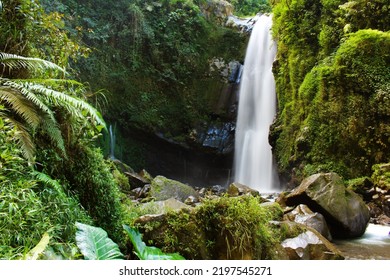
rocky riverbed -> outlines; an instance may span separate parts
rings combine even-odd
[[[388,233],[371,233],[380,226],[371,223],[379,220],[366,201],[359,195],[346,186],[336,173],[319,173],[306,178],[298,187],[290,191],[276,194],[261,195],[258,191],[238,183],[232,183],[226,188],[219,186],[195,188],[183,183],[161,176],[152,177],[145,171],[139,174],[129,170],[125,172],[130,182],[130,189],[124,190],[132,200],[133,206],[139,214],[133,222],[141,231],[148,242],[167,251],[178,252],[188,259],[364,259],[390,259],[389,251],[390,241]],[[385,213],[380,214],[388,218]],[[373,243],[376,238],[381,238]],[[384,217],[382,221],[387,221]]]

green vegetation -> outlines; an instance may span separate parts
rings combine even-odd
[[[33,258],[66,259],[80,258],[75,242],[75,222],[95,223],[109,229],[115,228],[114,221],[121,225],[122,208],[115,196],[119,192],[117,184],[98,149],[94,148],[94,140],[104,126],[104,122],[97,110],[86,101],[87,92],[86,87],[76,81],[65,79],[66,71],[56,64],[30,55],[40,54],[44,57],[52,57],[58,51],[62,54],[56,58],[58,62],[66,64],[69,58],[76,54],[76,43],[72,43],[68,48],[75,50],[71,54],[64,49],[58,50],[47,42],[37,41],[44,29],[41,24],[52,16],[45,14],[36,1],[3,1],[3,9],[0,16],[1,26],[0,44],[2,49],[13,53],[0,53],[0,144],[1,148],[0,167],[0,214],[2,218],[0,222],[0,258],[11,259]],[[66,45],[66,32],[54,25],[55,32],[44,36],[52,36],[48,40]],[[86,167],[91,165],[94,172],[99,174],[90,178],[91,173]],[[54,52],[49,55],[43,55],[45,47]],[[120,231],[115,236],[119,242],[122,237]],[[91,206],[90,201],[97,201],[98,205]],[[75,163],[80,164],[73,170]]]
[[[218,198],[205,200],[192,211],[186,210],[168,212],[162,220],[152,222],[144,225],[134,224],[144,232],[146,239],[153,240],[153,244],[167,252],[178,252],[187,259],[274,259],[276,252],[273,247],[279,242],[269,221],[274,220],[280,220],[283,212],[278,204],[273,207],[269,207],[260,205],[261,200],[257,197],[248,196],[232,197],[225,196]]]
[[[92,51],[88,57],[80,59],[71,65],[78,70],[80,79],[89,83],[94,91],[103,90],[106,96],[105,100],[97,98],[97,107],[101,106],[101,111],[108,122],[116,123],[118,134],[123,135],[117,140],[126,139],[119,143],[124,151],[121,159],[133,166],[139,165],[134,159],[141,161],[139,150],[127,143],[127,138],[139,130],[147,133],[162,132],[168,137],[185,141],[191,129],[209,119],[212,111],[213,93],[221,90],[223,83],[218,75],[209,75],[209,65],[211,60],[216,57],[228,62],[232,60],[239,60],[243,61],[247,37],[239,32],[225,27],[216,22],[206,20],[202,6],[207,1],[136,1],[122,0],[111,3],[104,1],[86,1],[68,0],[42,1],[47,11],[62,13],[65,24],[70,34],[85,44]]]
[[[210,71],[210,63],[216,58],[225,63],[234,60],[243,61],[248,36],[220,24],[222,15],[208,17],[206,7],[219,1],[191,0],[136,1],[70,0],[52,1],[8,0],[0,3],[0,259],[54,259],[105,258],[97,248],[106,247],[115,248],[113,258],[131,253],[123,223],[133,226],[138,216],[148,211],[134,204],[121,191],[131,189],[128,180],[114,164],[106,159],[98,146],[106,129],[102,115],[117,126],[122,157],[135,168],[143,167],[144,146],[125,142],[128,135],[139,131],[151,133],[160,132],[172,139],[186,141],[192,129],[213,118],[214,94],[225,85],[217,71]],[[387,0],[290,0],[276,0],[272,2],[274,17],[273,35],[278,42],[278,55],[274,70],[276,78],[279,110],[271,137],[281,173],[298,181],[304,176],[321,171],[335,171],[347,179],[359,177],[351,182],[351,188],[366,188],[370,184],[389,190],[389,170],[387,157],[390,153],[390,60],[389,5]],[[278,241],[295,232],[282,225],[280,230],[270,224],[270,220],[280,220],[282,212],[278,205],[261,205],[258,198],[246,196],[237,198],[225,197],[206,200],[192,212],[186,209],[166,214],[163,220],[141,227],[147,240],[151,240],[165,252],[177,252],[189,259],[241,259],[246,258],[273,259]],[[146,245],[138,232],[125,227],[139,258],[181,258],[177,255],[162,254],[160,250]],[[236,14],[241,16],[270,11],[268,1],[231,0]],[[90,247],[80,245],[88,239]]]
[[[347,179],[371,175],[371,165],[387,161],[386,155],[390,152],[389,110],[390,76],[390,57],[387,51],[390,47],[389,22],[385,19],[390,7],[386,0],[371,1],[361,0],[357,1],[331,0],[314,1],[308,0],[296,0],[292,1],[274,1],[274,19],[273,33],[278,43],[278,53],[274,71],[279,102],[278,117],[273,127],[271,136],[277,159],[280,172],[298,182],[305,176],[322,171],[335,171]]]
[[[123,226],[129,237],[132,243],[134,248],[134,252],[139,259],[142,260],[184,260],[184,258],[180,255],[176,253],[169,254],[165,253],[164,253],[158,248],[151,246],[146,246],[146,245],[142,240],[142,235],[135,229],[131,227],[125,225]]]
[[[95,227],[81,223],[77,222],[76,225],[77,229],[76,236],[77,247],[78,246],[85,259],[90,260],[104,260],[123,259],[123,255],[120,251],[118,245],[113,242],[107,235],[107,232],[100,228]]]
[[[262,13],[266,13],[271,12],[271,8],[270,4],[268,0],[232,0],[228,1],[234,6],[234,14],[238,15],[239,16],[251,16],[256,14],[260,12]]]

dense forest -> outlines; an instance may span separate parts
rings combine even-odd
[[[133,225],[136,218],[148,212],[129,198],[128,190],[133,188],[126,174],[145,168],[145,146],[130,139],[132,134],[141,134],[146,138],[161,134],[164,138],[184,146],[195,147],[194,131],[206,125],[234,122],[234,113],[215,111],[216,97],[228,83],[219,70],[212,69],[211,64],[217,58],[226,65],[233,60],[243,64],[249,33],[226,23],[229,16],[252,17],[258,13],[272,13],[274,22],[272,32],[278,48],[277,58],[273,67],[278,101],[278,113],[271,130],[270,139],[280,175],[289,187],[295,187],[307,176],[320,172],[337,172],[345,181],[360,186],[365,179],[390,191],[390,170],[381,168],[381,164],[389,162],[390,148],[390,22],[388,18],[390,6],[387,0],[271,0],[233,0],[227,1],[205,0],[166,0],[160,1],[120,0],[116,1],[40,0],[1,0],[0,8],[0,259],[31,259],[31,252],[49,236],[49,240],[39,254],[40,259],[79,259],[83,257],[76,243],[76,222],[103,228],[127,258],[136,258],[122,225]],[[277,254],[266,255],[287,234],[275,233],[262,224],[282,216],[281,207],[274,205],[267,210],[259,209],[251,198],[230,202],[224,197],[218,202],[208,201],[197,212],[197,216],[210,218],[204,223],[208,231],[206,235],[211,240],[215,234],[210,225],[223,223],[219,219],[225,214],[232,218],[261,226],[255,237],[257,258],[282,258]],[[109,125],[115,125],[120,144],[121,162],[109,158]],[[199,251],[173,246],[175,238],[169,235],[165,249],[182,253],[188,258],[217,258],[217,255],[197,255]],[[172,215],[171,229],[190,220],[187,213],[182,216]],[[144,171],[144,177],[156,183],[152,176]],[[207,248],[220,245],[210,241]],[[242,235],[238,231],[230,239]]]

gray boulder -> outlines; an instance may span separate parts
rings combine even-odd
[[[318,232],[312,228],[307,227],[306,230],[295,237],[286,239],[281,243],[282,246],[286,251],[290,260],[333,260],[344,259],[339,250],[331,243]]]
[[[331,235],[325,219],[322,214],[319,213],[315,213],[309,209],[306,205],[300,204],[290,212],[289,211],[286,215],[285,213],[285,218],[291,221],[298,223],[303,224],[316,230],[327,239],[330,241],[332,240],[332,236]]]
[[[325,217],[331,233],[333,237],[349,238],[363,235],[368,224],[370,216],[369,209],[358,195],[352,191],[346,188],[341,178],[335,173],[320,173],[311,176],[303,180],[299,187],[298,187],[285,197],[286,206],[295,206],[301,204],[307,205],[312,211],[320,213]]]
[[[174,198],[180,201],[180,202],[184,202],[187,198],[191,196],[195,198],[199,197],[198,193],[190,186],[174,180],[167,178],[163,176],[156,176],[152,181],[150,186],[149,197],[152,197],[159,201],[160,200],[166,200],[170,198]]]

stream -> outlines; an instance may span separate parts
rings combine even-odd
[[[390,226],[386,226],[373,224],[369,224],[364,235],[358,238],[345,240],[333,240],[333,242],[336,246],[342,253],[345,259],[356,260],[390,260]]]

